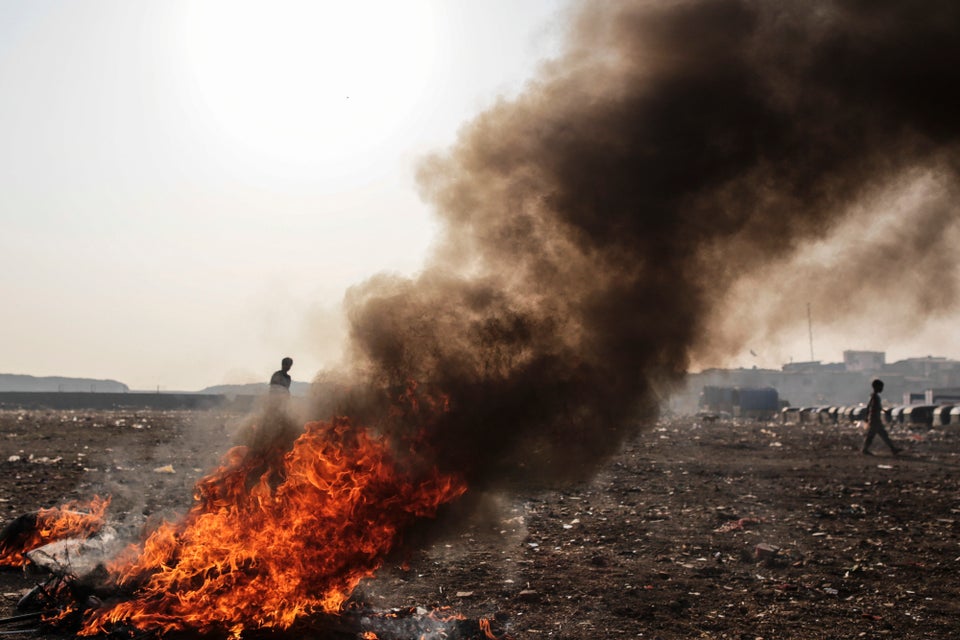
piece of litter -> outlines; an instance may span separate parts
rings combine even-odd
[[[155,468],[152,470],[156,473],[170,474],[174,474],[175,470],[171,464],[170,464]]]

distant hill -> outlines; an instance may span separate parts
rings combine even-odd
[[[237,384],[219,385],[207,387],[198,392],[202,394],[211,394],[231,396],[244,395],[249,395],[258,396],[268,393],[268,383],[250,383],[248,384]],[[310,391],[311,387],[310,383],[293,381],[291,385],[291,395],[302,396],[310,395]]]
[[[129,393],[129,387],[125,384],[114,380],[62,377],[37,377],[28,375],[10,374],[0,374],[0,392],[86,392],[109,393]]]

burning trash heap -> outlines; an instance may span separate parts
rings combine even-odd
[[[284,629],[309,616],[341,612],[357,582],[374,572],[407,526],[465,495],[586,478],[616,450],[691,366],[739,353],[748,341],[799,319],[783,312],[785,296],[796,295],[857,319],[877,300],[876,258],[894,237],[899,258],[912,268],[885,272],[882,286],[900,292],[901,308],[931,316],[948,311],[956,298],[957,174],[960,169],[960,7],[956,2],[696,0],[676,3],[585,2],[573,16],[567,49],[515,98],[501,100],[468,125],[451,151],[424,160],[417,180],[442,221],[436,250],[417,277],[379,276],[352,289],[344,299],[351,332],[343,370],[332,378],[348,391],[328,401],[283,455],[234,450],[219,469],[198,484],[194,506],[181,522],[164,524],[105,566],[111,597],[77,598],[58,615],[91,636],[122,626],[159,632],[185,630],[239,635],[254,629]],[[0,558],[20,563],[28,546],[64,536],[90,534],[103,522],[103,500],[82,509],[40,512],[3,541]],[[750,315],[728,306],[738,294],[752,305]],[[816,243],[822,260],[803,259],[800,249]]]
[[[181,521],[161,523],[141,544],[126,548],[97,572],[60,581],[48,596],[61,606],[49,623],[88,635],[109,634],[119,629],[146,630],[160,634],[177,631],[239,635],[249,629],[288,629],[299,619],[319,614],[337,614],[362,578],[370,577],[398,541],[398,534],[416,518],[432,517],[441,505],[462,495],[466,489],[463,478],[424,467],[412,452],[401,460],[386,439],[339,417],[331,422],[309,422],[286,454],[240,446],[230,449],[221,467],[197,483],[193,507]],[[55,557],[57,542],[97,537],[106,525],[107,500],[94,499],[90,504],[43,510],[9,524],[0,537],[0,565],[16,565]],[[74,558],[62,557],[61,571],[77,568],[85,552],[102,561],[103,546],[72,544]]]

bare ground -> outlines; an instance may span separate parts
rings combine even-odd
[[[354,599],[376,609],[448,607],[470,618],[492,618],[496,630],[518,638],[798,638],[954,638],[960,606],[960,480],[960,430],[891,431],[906,453],[893,458],[876,443],[877,456],[859,455],[861,433],[854,425],[782,425],[764,422],[723,422],[702,424],[690,418],[660,421],[627,446],[589,483],[557,490],[501,497],[497,517],[482,519],[410,556],[405,563],[391,562],[358,589]],[[0,411],[0,527],[20,514],[97,494],[114,496],[110,513],[135,529],[188,507],[193,483],[214,465],[242,423],[242,416],[212,412],[168,412]],[[42,577],[17,570],[0,570],[0,617],[15,615],[16,600]]]

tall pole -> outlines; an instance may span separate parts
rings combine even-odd
[[[815,360],[814,355],[812,323],[811,306],[809,302],[807,304],[808,326],[810,349],[810,361],[812,362]]]

